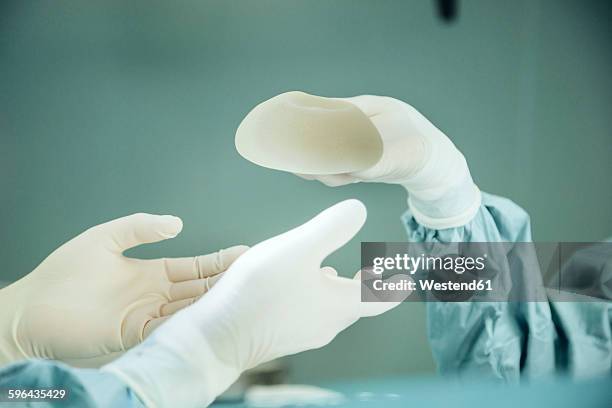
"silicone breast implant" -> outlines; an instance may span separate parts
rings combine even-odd
[[[309,174],[335,174],[348,173],[363,170],[372,166],[379,160],[382,154],[382,142],[377,130],[366,115],[351,103],[343,100],[316,96],[297,91],[293,91],[278,95],[256,106],[243,120],[237,129],[235,141],[239,154],[249,161],[264,167],[296,173]]]

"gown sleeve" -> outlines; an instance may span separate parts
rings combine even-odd
[[[611,373],[612,361],[612,310],[610,302],[602,301],[574,302],[557,301],[546,292],[546,301],[530,302],[427,302],[427,334],[438,369],[442,375],[458,377],[481,376],[505,382],[517,382],[526,378],[537,378],[562,374],[574,377],[588,377]],[[509,199],[483,193],[481,206],[476,215],[470,222],[460,227],[436,230],[420,225],[409,210],[401,217],[410,242],[532,242],[529,215]],[[513,276],[540,276],[539,270],[512,271]],[[528,269],[534,267],[532,263],[515,262],[509,267]]]
[[[0,388],[2,392],[0,404],[10,402],[22,402],[18,406],[30,406],[30,403],[38,407],[71,406],[76,407],[126,407],[143,408],[143,404],[127,385],[123,383],[114,375],[95,369],[77,369],[56,361],[46,360],[27,360],[8,365],[0,368]],[[35,398],[36,394],[31,395],[28,400],[9,399],[8,390],[32,391],[34,393],[38,390],[65,390],[66,396],[62,399],[55,399],[51,398],[43,399]]]

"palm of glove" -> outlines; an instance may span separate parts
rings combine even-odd
[[[28,276],[13,286],[19,297],[12,325],[15,344],[24,356],[57,359],[84,366],[98,366],[140,342],[154,329],[175,312],[191,304],[210,288],[234,259],[244,251],[246,247],[234,247],[218,253],[192,258],[141,260],[124,257],[121,253],[132,246],[158,241],[176,236],[182,228],[181,220],[175,217],[135,214],[90,229],[60,247],[46,259]]]

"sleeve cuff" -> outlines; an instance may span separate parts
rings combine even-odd
[[[475,217],[479,210],[482,200],[480,191],[476,185],[472,183],[469,187],[451,199],[446,198],[444,203],[442,200],[430,201],[426,201],[418,200],[410,194],[408,198],[408,207],[414,218],[417,222],[425,227],[436,230],[459,227],[467,224]]]

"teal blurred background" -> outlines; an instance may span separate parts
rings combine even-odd
[[[414,105],[451,137],[468,158],[474,178],[483,190],[511,197],[532,215],[535,240],[597,240],[612,235],[612,30],[612,3],[605,1],[462,1],[457,22],[447,25],[438,18],[434,1],[98,1],[2,1],[0,8],[0,280],[10,282],[28,273],[52,250],[93,224],[138,211],[181,215],[186,227],[177,239],[133,251],[135,257],[176,256],[208,252],[237,243],[252,244],[299,224],[329,205],[349,197],[361,198],[369,209],[368,222],[358,237],[329,260],[345,275],[351,275],[359,268],[359,241],[405,241],[399,217],[406,207],[404,193],[398,188],[382,185],[356,185],[333,189],[253,165],[238,156],[232,140],[240,119],[257,103],[283,91],[298,89],[321,95],[346,96],[366,93],[396,96]],[[384,316],[359,322],[325,348],[288,358],[293,381],[406,373],[428,373],[434,370],[425,334],[424,307],[407,303]]]

